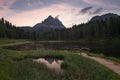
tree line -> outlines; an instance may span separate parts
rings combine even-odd
[[[55,30],[54,32],[46,33],[43,35],[41,35],[41,39],[54,40],[72,40],[87,39],[93,39],[91,38],[100,39],[109,38],[120,37],[120,17],[115,18],[113,17],[110,18],[105,20],[102,20],[90,21],[84,24],[84,23],[77,25],[73,25],[73,27],[72,28],[68,28],[64,30]]]
[[[87,23],[83,23],[78,25],[73,25],[72,28],[69,28],[61,30],[57,29],[51,32],[42,34],[38,34],[34,32],[29,31],[25,31],[19,28],[7,21],[2,18],[0,20],[0,38],[8,38],[25,39],[32,39],[37,40],[35,39],[44,40],[71,40],[88,39],[93,39],[91,38],[100,39],[107,38],[120,37],[120,17],[114,18],[115,17],[111,17],[111,18],[104,20],[88,21]]]
[[[14,25],[13,25],[8,21],[3,18],[1,18],[0,21],[0,38],[6,38],[13,39],[11,38],[18,39],[36,39],[36,33],[35,32],[25,31],[20,29]]]

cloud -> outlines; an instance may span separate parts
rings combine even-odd
[[[115,7],[113,8],[117,7],[116,8],[119,7],[120,7],[120,3],[119,5],[120,1],[120,0],[82,0],[83,2],[94,5],[99,6],[105,7],[106,8],[107,7],[112,8]]]
[[[43,20],[50,15],[52,15],[54,17],[59,17],[59,18],[63,23],[66,27],[71,26],[73,23],[78,24],[81,22],[87,22],[90,16],[89,14],[88,16],[89,12],[90,12],[94,10],[94,7],[91,6],[83,8],[79,7],[79,8],[75,6],[63,3],[62,3],[57,4],[59,3],[51,5],[38,9],[40,8],[36,9],[25,11],[18,13],[14,13],[14,15],[7,17],[7,21],[8,20],[18,26],[33,26],[37,23],[43,22],[41,21]],[[82,13],[86,13],[88,15],[83,15],[81,16],[80,14],[78,15],[76,17],[76,15],[78,12],[79,9],[79,13],[82,12]]]
[[[83,0],[84,2],[89,3],[93,3],[98,0]]]
[[[58,3],[62,0],[58,1],[60,0],[49,0],[51,1],[47,0],[16,0],[13,5],[11,5],[10,9],[12,9],[16,11],[24,11],[28,10],[26,11],[32,10],[39,9],[53,5]]]
[[[90,4],[101,5],[99,6],[103,5],[102,6],[107,3],[109,3],[105,0],[82,0],[85,2]]]
[[[0,6],[0,10],[3,10],[5,8],[1,7]]]
[[[30,10],[37,9],[42,6],[43,6],[44,3],[40,0],[16,0],[10,7],[10,9],[12,9],[16,11],[21,11]]]
[[[39,9],[53,5],[58,4],[64,3],[72,6],[79,7],[81,6],[79,5],[83,5],[87,4],[85,3],[81,0],[73,0],[75,1],[71,0],[16,0],[13,5],[10,6],[10,10],[11,9],[15,11],[20,11],[18,12],[23,11],[21,12],[26,11],[32,10]]]
[[[81,9],[80,13],[85,14],[89,12],[93,7],[89,6],[91,7],[86,7],[82,9]]]
[[[14,0],[0,0],[0,17],[4,17],[8,16],[13,15],[14,11],[10,10],[9,7],[16,1]]]
[[[5,0],[0,0],[0,5],[3,5],[4,1]]]
[[[0,6],[5,8],[9,8],[15,1],[16,0],[0,0]]]
[[[104,8],[99,8],[95,10],[92,14],[98,14],[102,13],[103,9]]]
[[[91,6],[90,7],[86,7],[80,10],[80,12],[78,9],[79,14],[77,15],[80,15],[83,14],[81,15],[85,14],[90,15],[94,15],[102,13],[104,9],[102,8],[95,8]]]
[[[39,9],[32,10],[20,13],[18,13],[13,16],[7,18],[7,20],[8,20],[13,23],[15,23],[15,25],[20,26],[24,26],[22,25],[27,26],[27,25],[30,26],[28,25],[32,26],[36,24],[37,23],[43,22],[41,21],[43,20],[50,15],[52,15],[54,18],[56,15],[60,15],[59,19],[63,22],[64,25],[65,23],[65,26],[69,26],[67,24],[73,20],[74,20],[74,16],[73,13],[70,13],[71,9],[75,8],[76,7],[66,4],[62,3],[60,4],[56,4],[46,7]],[[76,21],[76,18],[75,19]]]
[[[58,15],[54,18],[59,18],[61,16],[59,15]]]

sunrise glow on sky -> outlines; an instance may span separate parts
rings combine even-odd
[[[59,16],[59,18],[66,27],[70,27],[74,24],[79,24],[85,22],[86,22],[92,18],[93,16],[98,15],[104,14],[107,13],[115,13],[119,15],[120,15],[120,0],[0,0],[0,18],[3,17],[7,20],[11,22],[17,26],[33,26],[37,23],[39,23],[50,15],[52,15],[54,17]]]

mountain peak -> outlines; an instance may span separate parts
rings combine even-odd
[[[44,21],[41,22],[44,24],[46,24],[50,25],[52,21],[53,23],[54,19],[50,14]]]
[[[112,18],[116,18],[120,16],[119,15],[112,13],[108,13],[100,16],[95,16],[89,21],[93,21],[100,20],[100,21],[103,20],[103,21],[112,17]]]
[[[49,16],[41,23],[46,25],[49,26],[54,26],[55,29],[56,27],[59,28],[57,27],[62,28],[64,29],[65,27],[59,19],[55,17],[54,19],[50,14]]]
[[[49,15],[47,19],[55,19],[51,16],[53,15]]]
[[[56,29],[60,29],[58,30],[65,29],[65,27],[62,23],[58,18],[53,18],[50,14],[46,19],[41,22],[43,23],[40,23],[36,24],[33,28],[34,31],[41,34],[42,33],[54,31]]]

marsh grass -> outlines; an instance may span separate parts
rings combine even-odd
[[[100,64],[92,60],[85,58],[81,56],[76,55],[74,52],[70,51],[62,51],[44,50],[40,50],[22,51],[16,51],[4,49],[0,48],[0,80],[120,80],[120,76],[119,76],[108,69]],[[64,69],[64,73],[63,75],[59,75],[55,73],[55,72],[48,69],[43,64],[39,63],[33,61],[34,58],[40,58],[38,57],[52,58],[56,58],[63,59],[64,61],[61,67]],[[17,60],[14,60],[15,59]]]
[[[0,38],[0,45],[2,45],[12,43],[24,42],[28,40],[18,39],[12,39]]]

